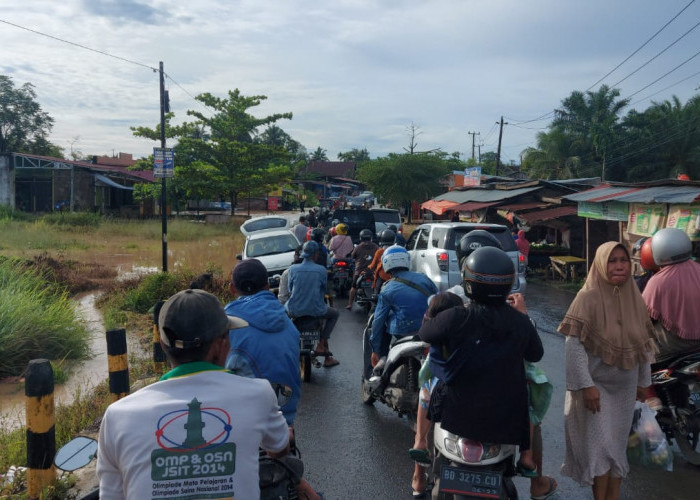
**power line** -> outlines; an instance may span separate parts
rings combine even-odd
[[[664,49],[639,67],[631,73],[626,76],[622,79],[612,85],[613,88],[617,86],[628,78],[633,75],[653,61],[668,50],[677,43],[699,26],[700,22],[696,24]]]
[[[663,75],[641,89],[628,96],[627,99],[630,99],[639,93],[653,85],[670,74],[674,72],[681,67],[686,64],[699,55],[700,55],[700,50],[692,56],[687,59]]]
[[[631,107],[645,100],[649,99],[654,96],[667,90],[696,76],[700,75],[700,71],[695,73],[664,88],[648,96],[638,100],[633,103],[629,105]]]
[[[51,35],[35,30],[13,23],[0,18],[0,22],[42,36],[64,43],[103,55],[149,69],[155,72],[159,72],[159,69],[137,61],[132,60],[106,52],[73,42]]]
[[[635,55],[650,42],[678,17],[695,2],[695,0],[691,0],[687,5],[653,35],[637,49],[625,59],[609,72],[585,90],[587,91],[594,87],[601,82],[615,71]]]

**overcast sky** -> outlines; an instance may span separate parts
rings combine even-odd
[[[623,97],[632,96],[632,107],[640,110],[676,95],[684,104],[700,84],[700,56],[673,70],[700,50],[700,26],[678,41],[680,37],[700,22],[700,2],[676,0],[108,0],[3,0],[0,18],[0,73],[12,77],[16,86],[32,82],[42,107],[56,120],[51,140],[68,151],[72,148],[88,155],[127,152],[139,157],[149,155],[156,143],[132,136],[129,126],[155,126],[159,120],[159,76],[151,70],[163,60],[175,123],[187,120],[187,109],[206,109],[192,97],[205,91],[222,97],[236,87],[245,95],[267,95],[267,101],[249,111],[258,116],[292,111],[293,119],[276,123],[311,152],[321,146],[333,161],[341,151],[366,147],[373,158],[409,147],[408,127],[413,123],[419,128],[418,150],[440,149],[472,156],[472,131],[483,152],[496,151],[500,116],[508,122],[503,131],[502,161],[518,161],[523,148],[536,145],[536,134],[551,122],[551,113],[573,90],[597,89],[603,83],[620,88]],[[639,52],[600,83],[595,83],[638,49],[688,4],[692,4]],[[6,23],[11,23],[129,60],[121,60],[57,41]],[[675,41],[672,47],[632,75],[628,76]],[[672,73],[642,90],[668,72]]]

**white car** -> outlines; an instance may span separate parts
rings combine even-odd
[[[279,275],[293,264],[295,251],[300,243],[292,232],[286,228],[282,230],[263,230],[252,233],[246,239],[242,253],[235,256],[239,260],[243,260],[253,258],[260,260],[267,270],[269,278]]]
[[[240,227],[240,231],[247,237],[258,231],[276,230],[292,228],[298,221],[299,216],[281,215],[271,215],[265,216],[255,217],[245,221]]]

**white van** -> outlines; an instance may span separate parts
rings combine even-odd
[[[389,225],[395,225],[401,233],[403,229],[401,216],[398,210],[383,208],[373,208],[369,210],[374,214],[375,224],[375,234],[378,236],[383,230],[388,228]]]

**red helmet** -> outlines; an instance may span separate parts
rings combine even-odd
[[[652,238],[647,238],[643,243],[641,248],[640,255],[640,262],[643,269],[654,272],[659,270],[659,266],[655,263],[652,252]]]
[[[305,241],[311,241],[312,237],[312,234],[313,228],[309,227],[306,233],[306,236]]]

